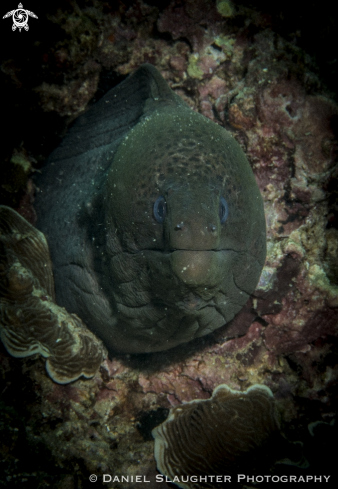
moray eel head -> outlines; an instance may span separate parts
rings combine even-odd
[[[131,130],[117,151],[103,190],[104,228],[107,249],[111,258],[111,281],[118,299],[117,306],[128,325],[136,307],[148,316],[156,318],[153,328],[149,328],[149,350],[160,350],[194,337],[201,336],[228,322],[245,303],[257,281],[265,254],[265,231],[261,198],[251,170],[243,153],[232,137],[220,127],[190,110],[171,107],[155,112]],[[130,350],[129,328],[125,328],[126,341]],[[127,287],[133,290],[132,294],[120,293]],[[128,269],[123,271],[123,265],[128,262]],[[119,345],[124,342],[121,334]],[[131,278],[131,267],[134,271]]]
[[[36,202],[38,225],[48,238],[53,265],[57,302],[79,316],[104,342],[109,349],[130,353],[140,353],[165,350],[204,335],[229,322],[242,307],[256,287],[265,258],[265,222],[262,199],[250,166],[238,143],[225,129],[190,109],[170,88],[155,68],[144,64],[136,72],[107,94],[77,121],[60,146],[50,157],[46,168],[37,185],[40,189]]]

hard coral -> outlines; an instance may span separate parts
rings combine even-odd
[[[211,399],[193,401],[173,408],[167,420],[152,431],[155,441],[155,457],[158,469],[180,487],[185,489],[212,488],[226,487],[224,480],[220,483],[216,481],[215,476],[236,474],[242,472],[247,474],[263,467],[268,468],[271,463],[279,458],[283,452],[278,450],[285,442],[279,432],[272,392],[265,385],[253,385],[244,392],[234,391],[226,385],[220,385],[214,391]],[[214,476],[205,482],[186,481],[192,476]]]
[[[6,348],[11,355],[22,358],[38,353],[47,359],[46,368],[53,380],[59,383],[68,383],[82,376],[92,377],[98,368],[104,356],[104,349],[101,343],[93,334],[89,332],[79,318],[70,314],[54,303],[54,287],[51,262],[46,241],[42,233],[32,226],[11,208],[0,206],[0,261],[1,265],[0,286],[0,336]]]

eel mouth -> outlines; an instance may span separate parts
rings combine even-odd
[[[191,293],[189,295],[182,303],[183,308],[187,310],[188,311],[194,311],[198,310],[202,307],[205,306],[204,302],[198,295]]]
[[[201,310],[207,307],[214,306],[214,302],[213,297],[211,299],[207,300],[200,296],[194,292],[190,292],[181,300],[176,302],[175,307],[188,316],[194,316],[199,314]]]

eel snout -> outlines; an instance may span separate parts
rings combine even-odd
[[[202,250],[176,250],[171,253],[171,264],[172,270],[176,276],[186,284],[194,286],[214,287],[221,283],[223,275],[222,272],[221,263],[224,257],[224,251]]]

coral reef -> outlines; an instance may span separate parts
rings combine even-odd
[[[209,399],[216,385],[225,383],[233,389],[244,391],[254,384],[264,384],[272,390],[281,420],[280,429],[291,441],[302,440],[312,473],[333,473],[329,439],[336,437],[336,429],[331,423],[336,414],[338,297],[337,260],[338,238],[337,171],[337,107],[334,96],[325,85],[335,86],[334,63],[328,68],[333,45],[319,29],[329,12],[316,7],[315,24],[301,21],[292,8],[286,22],[272,12],[254,10],[231,1],[232,17],[221,16],[214,1],[166,1],[160,9],[143,1],[104,3],[94,1],[51,6],[45,23],[37,21],[24,36],[39,36],[25,46],[13,38],[7,60],[2,63],[2,74],[10,103],[8,111],[4,100],[7,133],[1,148],[7,180],[2,182],[1,201],[35,220],[31,169],[43,171],[43,161],[58,143],[66,125],[84,109],[94,93],[97,98],[143,62],[153,63],[172,87],[191,107],[232,131],[248,156],[264,199],[268,233],[268,256],[259,285],[244,312],[229,326],[235,330],[232,339],[224,340],[230,330],[222,328],[206,337],[166,353],[134,357],[122,356],[106,359],[92,379],[80,379],[68,386],[55,384],[47,376],[42,361],[33,357],[18,360],[9,356],[3,348],[0,353],[2,399],[11,429],[4,438],[5,487],[15,487],[14,473],[27,478],[27,467],[18,455],[18,441],[25,439],[25,446],[45,446],[50,487],[87,487],[89,474],[96,473],[100,484],[103,473],[146,477],[150,483],[112,482],[114,489],[168,487],[166,483],[156,483],[156,468],[150,436],[154,419],[160,424],[169,409],[195,399]],[[304,32],[310,32],[315,48],[312,53],[325,69],[319,72],[312,56],[304,53]],[[307,425],[320,421],[326,423],[321,437],[309,435]],[[276,32],[289,23],[290,31],[283,37]],[[18,154],[32,165],[18,166]],[[39,480],[32,467],[28,479]],[[20,174],[20,186],[13,177]],[[324,25],[332,28],[331,20]]]

